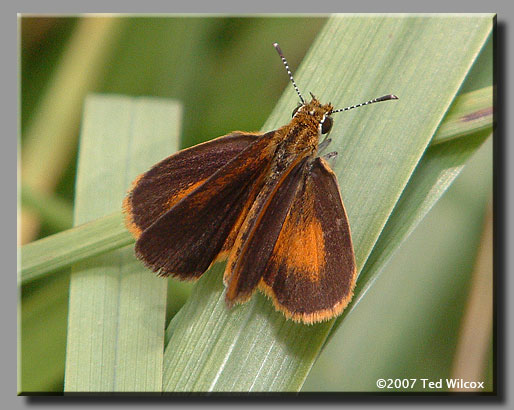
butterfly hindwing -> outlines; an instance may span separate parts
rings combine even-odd
[[[227,302],[231,303],[246,300],[257,284],[262,291],[272,298],[276,308],[293,320],[311,323],[329,319],[340,313],[351,300],[356,279],[356,267],[348,220],[340,195],[335,175],[322,158],[308,158],[301,161],[288,175],[271,198],[265,212],[260,218],[259,223],[245,245],[232,276],[227,293]]]
[[[273,131],[259,137],[231,160],[215,172],[201,184],[183,196],[168,210],[143,231],[136,243],[136,254],[148,267],[164,276],[172,275],[184,279],[195,279],[205,272],[220,252],[236,222],[247,209],[253,193],[257,190],[256,185],[260,184],[274,152]],[[190,172],[195,172],[195,168],[191,168]]]
[[[127,226],[136,238],[155,221],[178,202],[203,183],[217,171],[259,138],[262,134],[235,132],[227,135],[181,151],[164,159],[134,181],[133,186],[124,202],[124,208]]]
[[[356,267],[348,219],[339,191],[335,175],[323,158],[316,158],[307,171],[305,179],[292,202],[260,284],[260,289],[271,297],[277,309],[294,320],[310,323],[326,320],[338,315],[347,305],[351,299],[356,280]]]

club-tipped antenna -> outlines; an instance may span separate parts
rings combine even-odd
[[[278,43],[273,43],[273,45],[277,51],[282,60],[283,63],[286,69],[290,79],[297,93],[298,94],[302,104],[305,104],[305,101],[299,90],[299,89],[296,84],[286,59],[283,54],[281,49]]]
[[[355,105],[340,109],[334,110],[331,111],[331,114],[338,112],[346,111],[363,106],[383,101],[394,100],[398,99],[399,98],[395,95],[389,94],[391,95],[386,95],[381,97],[370,100],[366,102]]]

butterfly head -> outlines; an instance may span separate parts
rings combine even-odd
[[[292,117],[308,123],[313,121],[317,124],[319,124],[321,134],[327,134],[332,127],[333,121],[330,115],[334,107],[330,103],[326,104],[323,104],[310,92],[312,98],[310,102],[301,103],[292,111]]]

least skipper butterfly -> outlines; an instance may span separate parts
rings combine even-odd
[[[287,62],[279,46],[274,43],[300,100],[293,112],[291,123],[266,133],[253,133],[237,131],[181,151],[161,161],[136,179],[123,204],[127,227],[136,238],[135,253],[146,266],[164,277],[171,276],[184,280],[197,280],[214,262],[227,259],[223,280],[227,288],[225,298],[228,306],[247,301],[257,288],[271,298],[276,309],[292,320],[309,324],[330,319],[341,313],[351,300],[356,280],[356,266],[348,219],[340,194],[336,177],[326,161],[337,152],[318,157],[318,150],[324,148],[331,141],[327,137],[319,144],[320,137],[329,133],[333,123],[332,114],[383,101],[398,99],[393,95],[388,95],[346,108],[336,109],[330,104],[323,104],[311,93],[312,99],[307,102],[299,91]]]

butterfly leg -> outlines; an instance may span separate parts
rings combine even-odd
[[[321,152],[326,149],[329,144],[331,143],[332,139],[330,138],[326,138],[319,144],[318,148],[318,152]]]

